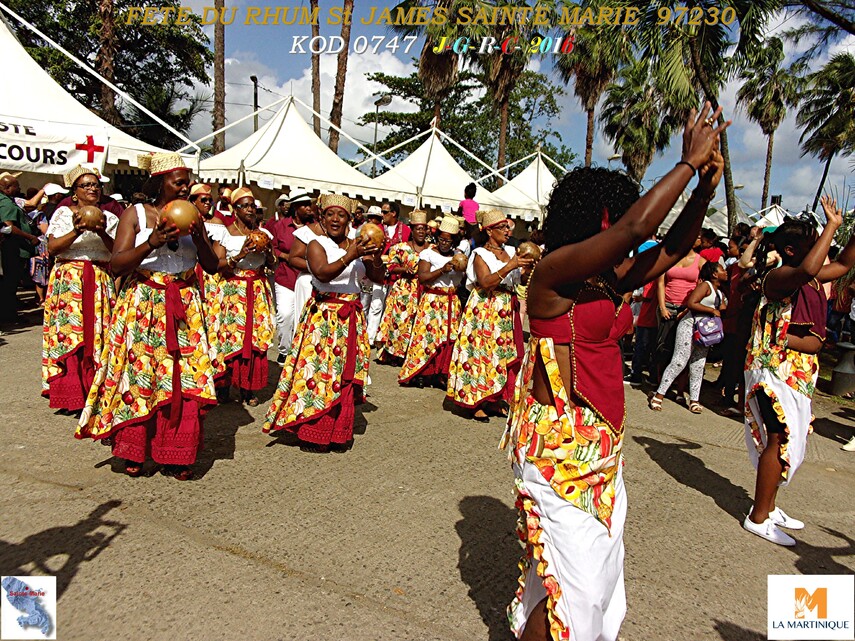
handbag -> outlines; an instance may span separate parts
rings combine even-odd
[[[705,316],[694,319],[693,338],[693,342],[697,345],[703,347],[710,347],[722,342],[724,335],[723,324],[721,318],[717,316]],[[720,293],[716,292],[715,308],[718,309],[721,303]]]

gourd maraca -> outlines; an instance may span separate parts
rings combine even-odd
[[[101,208],[91,205],[81,207],[78,211],[81,226],[87,230],[91,231],[97,229],[103,222],[105,218]]]
[[[536,262],[541,259],[542,254],[541,249],[535,244],[529,241],[521,242],[517,249],[517,257],[525,259],[532,259]]]
[[[462,253],[457,253],[452,257],[451,262],[452,266],[456,271],[460,272],[464,271],[467,267],[468,263],[468,258]]]
[[[386,239],[384,230],[379,226],[373,223],[364,223],[359,230],[360,239],[368,239],[376,245],[382,247],[385,245]]]
[[[249,232],[247,235],[248,240],[252,242],[257,251],[262,252],[266,251],[269,246],[270,248],[270,237],[261,230],[256,229]]]
[[[199,212],[193,204],[186,200],[177,199],[168,203],[163,210],[163,219],[176,225],[180,231],[182,235],[186,235],[190,232],[190,228],[193,223],[198,223],[199,219]]]

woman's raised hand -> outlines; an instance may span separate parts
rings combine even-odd
[[[825,214],[827,221],[827,225],[833,225],[838,228],[842,225],[843,219],[842,210],[837,205],[836,201],[828,195],[823,195],[820,200],[821,205]]]
[[[707,101],[699,113],[694,108],[690,112],[685,127],[683,137],[682,156],[681,160],[690,164],[697,169],[710,162],[714,150],[717,146],[719,134],[730,125],[732,121],[728,121],[721,125],[715,126],[718,118],[722,111],[721,105],[710,115],[711,105]]]

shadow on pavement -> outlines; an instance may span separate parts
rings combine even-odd
[[[723,641],[766,641],[767,638],[765,634],[761,634],[741,627],[731,622],[716,620],[714,628],[718,633]]]
[[[706,466],[702,460],[686,451],[700,449],[701,445],[680,439],[682,444],[667,443],[648,437],[633,436],[633,440],[643,447],[653,461],[682,485],[693,489],[712,498],[718,506],[741,524],[749,510],[753,502],[747,491]]]
[[[842,445],[848,442],[855,432],[852,427],[831,420],[827,418],[819,418],[814,420],[813,427],[814,433]]]
[[[243,404],[233,400],[228,403],[214,407],[205,417],[204,426],[204,447],[199,451],[196,462],[193,467],[197,481],[202,478],[210,471],[217,460],[233,460],[236,447],[236,436],[238,429],[242,426],[252,424],[255,420]],[[232,390],[233,398],[236,390]]]
[[[515,531],[517,518],[517,512],[495,498],[486,496],[469,496],[460,501],[459,508],[463,518],[454,525],[461,540],[458,567],[462,579],[469,587],[469,593],[489,631],[488,640],[493,641],[505,641],[512,638],[507,621],[506,608],[513,598],[519,573],[517,562],[522,553]]]
[[[111,542],[126,529],[127,525],[105,519],[106,514],[121,505],[121,501],[113,500],[104,503],[93,509],[87,517],[70,526],[61,526],[50,528],[29,536],[17,545],[0,540],[0,569],[4,575],[55,575],[57,580],[57,599],[61,598],[71,583],[82,563],[91,561],[110,546]],[[64,559],[61,566],[57,566],[57,557]],[[24,567],[32,565],[32,570]]]
[[[799,555],[795,563],[796,568],[803,574],[850,574],[854,571],[852,566],[847,567],[837,562],[833,557],[847,557],[851,560],[855,554],[855,540],[844,534],[832,529],[820,526],[821,530],[830,535],[842,540],[846,543],[837,548],[814,546],[799,540],[796,546],[788,549]],[[806,527],[810,528],[812,524],[808,523]]]

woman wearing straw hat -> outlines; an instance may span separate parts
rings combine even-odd
[[[102,350],[106,340],[116,295],[109,265],[119,219],[112,213],[103,210],[101,220],[93,226],[85,225],[79,213],[82,207],[96,206],[101,196],[101,184],[95,170],[78,166],[65,176],[65,182],[72,192],[72,207],[57,207],[47,229],[48,251],[57,263],[50,275],[45,302],[42,361],[43,384],[42,395],[49,398],[50,406],[70,413],[82,410],[96,371],[101,366]]]
[[[497,415],[505,415],[499,403],[511,400],[515,378],[522,357],[523,338],[515,287],[521,280],[521,272],[530,268],[534,261],[517,257],[514,248],[506,245],[511,230],[510,222],[500,210],[489,210],[483,214],[482,226],[487,239],[485,245],[476,249],[470,259],[467,271],[467,286],[471,292],[464,311],[450,363],[447,393],[449,398],[460,407],[470,409],[474,420],[486,423],[489,419],[487,410]]]
[[[103,363],[97,372],[75,436],[101,439],[113,435],[113,455],[125,460],[125,472],[131,476],[140,476],[148,451],[164,473],[185,481],[192,478],[191,466],[202,443],[202,417],[206,408],[215,403],[213,352],[209,346],[195,273],[197,259],[209,275],[217,271],[218,259],[199,220],[190,225],[188,235],[182,235],[177,226],[162,216],[168,204],[188,197],[191,174],[178,153],[159,153],[140,157],[140,167],[150,166],[151,177],[142,188],[154,204],[129,207],[119,222],[112,258],[113,272],[128,278],[114,311]]]
[[[286,430],[297,434],[304,450],[324,452],[331,448],[346,449],[353,438],[354,409],[367,379],[370,351],[360,299],[360,281],[367,275],[373,280],[382,280],[386,272],[379,254],[383,248],[366,239],[353,240],[347,238],[353,200],[337,195],[324,195],[319,198],[326,234],[310,242],[308,249],[308,265],[312,275],[313,295],[305,307],[263,427],[265,433]]]
[[[225,223],[213,206],[212,188],[209,184],[197,183],[190,188],[189,201],[195,205],[200,214],[209,237],[213,239],[212,233],[219,234],[219,230]],[[196,270],[196,275],[201,295],[203,308],[205,308],[207,303],[216,292],[219,281],[219,275],[206,274],[201,265],[197,263]],[[214,338],[209,331],[209,340]]]
[[[294,286],[294,317],[297,323],[301,320],[301,316],[307,302],[312,297],[312,277],[308,270],[307,255],[308,246],[313,240],[326,235],[321,220],[317,219],[313,211],[312,199],[307,192],[298,192],[292,197],[291,204],[292,215],[301,222],[301,226],[294,231],[294,240],[288,259],[289,265],[300,272]]]
[[[259,229],[254,196],[250,188],[242,187],[233,191],[234,222],[209,233],[214,241],[214,250],[218,257],[220,278],[217,292],[205,309],[207,324],[216,331],[217,361],[224,364],[225,370],[217,373],[218,401],[228,402],[230,385],[239,388],[242,402],[254,407],[259,404],[254,392],[266,386],[268,377],[267,351],[272,346],[275,329],[273,320],[274,310],[272,293],[269,282],[265,277],[265,266],[272,267],[274,263],[271,242],[264,243],[258,233],[272,241],[272,234],[265,229]]]
[[[411,239],[391,246],[388,253],[387,270],[392,276],[398,278],[392,284],[386,300],[386,306],[377,337],[379,362],[395,362],[400,365],[406,356],[414,314],[417,305],[419,284],[417,274],[420,253],[429,248],[426,241],[427,223],[427,213],[421,210],[414,210],[410,216]]]
[[[453,346],[457,338],[461,309],[456,289],[464,277],[466,266],[465,259],[459,268],[452,265],[452,259],[455,255],[454,246],[459,235],[460,225],[454,217],[446,216],[438,227],[437,243],[419,254],[418,275],[421,292],[416,310],[405,361],[399,375],[399,383],[405,385],[413,382],[419,387],[424,387],[425,378],[432,378],[435,385],[445,390]]]

